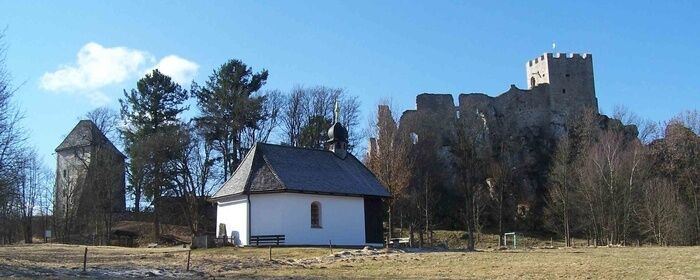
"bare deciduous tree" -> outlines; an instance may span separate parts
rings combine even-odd
[[[688,227],[690,235],[690,244],[696,244],[700,243],[700,180],[697,179],[700,177],[700,137],[695,133],[691,127],[698,124],[693,124],[693,112],[682,114],[666,124],[663,138],[658,141],[653,142],[651,146],[651,151],[655,174],[670,181],[678,190],[680,201],[687,206],[687,210],[684,215],[689,215],[692,227]],[[684,115],[687,116],[684,121]]]
[[[625,244],[628,232],[633,203],[633,195],[640,183],[640,172],[639,167],[642,157],[641,148],[638,142],[627,142],[621,132],[609,131],[603,131],[598,141],[591,144],[582,157],[582,165],[578,168],[580,183],[580,192],[584,201],[587,205],[589,217],[593,224],[591,228],[596,243],[617,244]]]
[[[322,86],[309,87],[295,86],[287,96],[281,118],[286,143],[293,146],[299,146],[311,148],[322,148],[327,138],[326,132],[334,119],[334,104],[338,101],[340,108],[340,123],[347,129],[349,138],[348,149],[352,151],[363,136],[358,128],[359,122],[359,101],[357,97],[351,96],[341,89]]]
[[[175,166],[176,172],[174,188],[172,190],[175,196],[180,198],[180,205],[184,218],[192,234],[198,234],[203,232],[202,223],[204,217],[201,211],[206,204],[207,195],[210,193],[214,185],[221,182],[215,179],[216,167],[215,162],[212,156],[212,149],[211,144],[204,140],[201,134],[198,134],[195,128],[191,127],[183,127],[175,137],[180,144],[178,148],[178,154]]]
[[[488,188],[489,197],[496,216],[499,241],[499,246],[503,244],[502,239],[504,232],[504,214],[507,201],[512,195],[510,188],[512,184],[511,171],[513,169],[506,165],[507,161],[500,162],[496,160],[492,159],[489,163],[487,170],[489,176],[486,180],[486,185]]]
[[[288,144],[292,146],[298,146],[300,145],[299,141],[302,129],[309,113],[308,102],[309,97],[305,89],[300,86],[295,86],[287,96],[283,110],[282,119],[283,129],[285,132],[285,138]]]
[[[457,173],[457,183],[461,187],[464,197],[464,208],[462,210],[468,235],[467,240],[467,250],[474,250],[476,241],[475,235],[479,231],[481,226],[479,222],[481,214],[483,210],[484,186],[486,179],[484,175],[484,163],[486,159],[477,149],[477,143],[484,138],[485,130],[486,127],[479,124],[479,119],[472,116],[460,116],[456,130],[457,132],[457,139],[452,152],[455,159],[455,169]]]
[[[284,103],[283,96],[281,92],[277,90],[273,90],[267,91],[260,95],[262,99],[262,106],[260,112],[260,117],[255,125],[245,126],[240,133],[241,145],[246,149],[251,148],[256,142],[267,142],[269,138],[277,128],[280,121]]]
[[[377,177],[382,184],[387,187],[392,196],[389,200],[388,205],[388,222],[389,226],[388,237],[392,239],[393,233],[393,219],[396,203],[404,197],[404,190],[407,186],[411,177],[410,171],[411,167],[411,161],[409,157],[410,140],[407,135],[403,135],[399,132],[396,119],[392,114],[391,107],[387,104],[378,105],[378,110],[376,114],[376,122],[371,123],[371,128],[373,137],[370,140],[369,152],[365,159],[367,165]]]
[[[113,143],[117,143],[116,140],[119,139],[118,134],[118,127],[120,119],[119,113],[112,109],[107,107],[99,107],[85,114],[86,118],[93,121],[99,130]]]
[[[682,217],[680,211],[681,202],[678,197],[677,191],[668,180],[656,178],[653,178],[642,185],[641,199],[637,215],[640,220],[641,229],[641,233],[651,237],[656,244],[663,245],[669,245],[679,231],[683,230],[683,226],[679,219]]]

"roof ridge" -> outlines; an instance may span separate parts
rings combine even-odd
[[[320,149],[304,147],[295,146],[278,144],[267,143],[261,142],[257,142],[256,145],[259,144],[265,145],[266,146],[270,146],[284,148],[296,149],[303,150],[314,151],[318,151],[332,153],[334,152],[324,149]]]
[[[277,173],[277,172],[269,162],[269,161],[263,151],[262,156],[262,158],[265,164],[269,169],[270,171],[275,177],[280,184],[286,189],[287,189],[286,185],[282,179],[281,179]]]
[[[250,166],[249,171],[245,179],[244,187],[243,189],[243,193],[250,193],[250,185],[249,187],[252,175],[252,171],[254,167],[256,155],[258,153],[257,142],[246,155],[234,172],[233,172],[231,177],[233,178],[233,176],[248,158],[248,156],[251,156],[250,162]]]
[[[237,171],[242,167],[244,162],[248,159],[249,156],[252,156],[251,161],[255,160],[254,159],[255,154],[257,151],[257,142],[246,155],[241,162],[231,174],[231,177],[230,177],[220,185],[222,186],[210,197],[215,198],[218,193],[227,185],[227,183],[233,179],[236,172]],[[248,185],[251,173],[250,171],[246,176],[246,181],[244,185],[243,192],[245,192]],[[227,195],[223,195],[222,197],[225,196],[229,196]],[[252,167],[252,162],[251,165]]]
[[[81,119],[65,137],[63,141],[56,147],[55,151],[57,152],[70,149],[104,145],[114,150],[119,155],[125,158],[127,158],[93,121],[89,119]],[[86,143],[80,143],[82,142],[88,142]]]

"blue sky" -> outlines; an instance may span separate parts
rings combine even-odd
[[[0,1],[0,26],[6,26],[7,67],[19,89],[15,98],[25,113],[24,125],[29,130],[31,143],[53,165],[53,150],[84,114],[102,104],[116,108],[123,89],[131,89],[145,71],[157,65],[166,65],[170,72],[184,79],[204,80],[214,68],[232,58],[240,59],[257,70],[264,68],[271,72],[266,89],[290,90],[294,85],[322,85],[342,88],[361,98],[363,119],[367,117],[380,99],[389,97],[400,110],[415,108],[415,95],[425,92],[457,94],[475,92],[497,95],[507,90],[510,84],[525,88],[525,62],[552,49],[553,41],[557,52],[585,52],[593,54],[597,94],[601,110],[609,113],[615,105],[623,104],[641,116],[660,122],[684,110],[697,109],[700,102],[699,80],[700,48],[700,2],[696,1],[475,1],[179,1]]]

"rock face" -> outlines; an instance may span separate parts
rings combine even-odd
[[[479,93],[460,94],[456,106],[452,94],[437,94],[423,93],[416,97],[416,110],[407,110],[401,115],[400,128],[420,139],[431,138],[438,142],[439,154],[443,154],[454,143],[456,135],[456,125],[461,118],[472,118],[483,124],[486,131],[481,149],[490,149],[489,154],[512,166],[518,180],[516,184],[523,195],[522,199],[535,208],[543,199],[545,181],[551,155],[558,139],[567,134],[568,126],[587,110],[598,112],[598,104],[595,92],[592,57],[590,54],[558,54],[546,53],[526,63],[528,89],[520,89],[513,85],[506,92],[494,97]],[[599,126],[602,130],[612,126],[623,128],[636,137],[636,127],[625,127],[618,121],[598,115]],[[444,157],[444,166],[450,166],[449,157]]]

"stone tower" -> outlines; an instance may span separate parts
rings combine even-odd
[[[549,105],[552,112],[552,122],[560,124],[564,124],[569,115],[570,116],[577,111],[587,108],[598,111],[598,104],[595,92],[592,55],[586,54],[546,53],[532,60],[528,61],[526,65],[528,89],[535,90],[539,87],[545,87],[544,91],[549,94]]]
[[[89,223],[94,219],[94,215],[107,211],[113,213],[118,213],[125,210],[125,157],[107,138],[91,120],[81,120],[55,150],[57,157],[54,212],[60,219],[72,217],[79,224]]]

